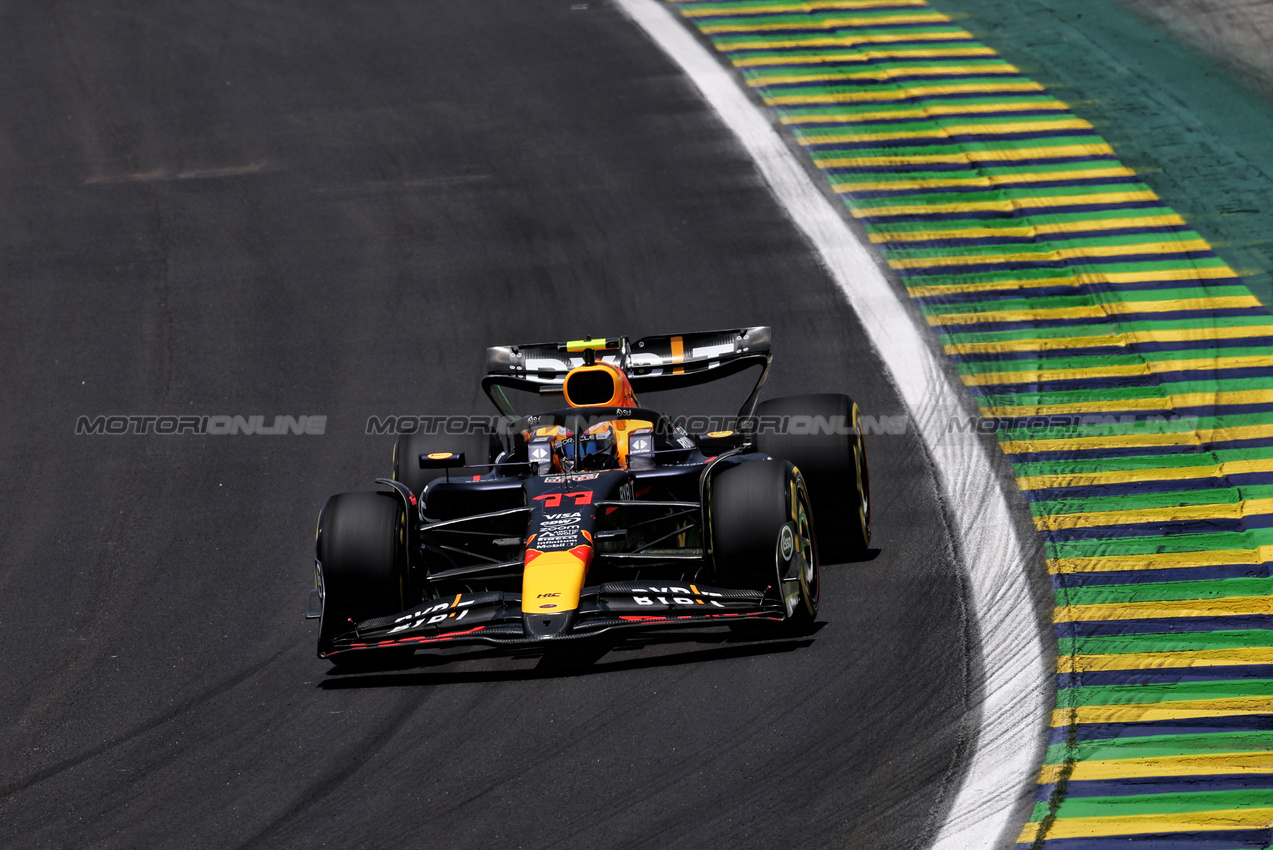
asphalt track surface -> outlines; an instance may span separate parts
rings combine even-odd
[[[3,364],[0,501],[0,844],[6,847],[775,846],[918,848],[934,833],[963,775],[978,647],[925,456],[913,433],[871,440],[877,555],[824,571],[823,627],[805,641],[745,642],[716,631],[640,641],[570,658],[511,657],[484,650],[420,656],[414,668],[341,676],[313,655],[317,626],[300,618],[312,573],[312,526],[324,498],[388,473],[391,439],[363,434],[368,415],[484,412],[478,389],[485,345],[625,332],[631,335],[771,323],[777,355],[766,396],[846,389],[872,414],[902,412],[855,320],[738,147],[667,60],[614,8],[591,2],[458,2],[6,4],[0,11],[0,54],[9,84],[0,89],[0,351]],[[74,436],[76,418],[97,415],[327,415],[325,436]],[[687,412],[721,412],[742,395],[737,384],[677,402]]]

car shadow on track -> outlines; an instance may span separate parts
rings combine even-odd
[[[815,633],[826,624],[819,622],[803,636],[760,639],[755,636],[730,633],[716,634],[662,634],[620,638],[534,652],[512,652],[500,649],[483,649],[471,652],[424,655],[371,669],[344,670],[334,667],[316,687],[325,690],[418,686],[511,681],[570,677],[792,652],[813,645]],[[533,669],[462,671],[444,669],[462,662],[533,657],[539,655],[539,661]],[[698,648],[678,652],[649,654],[601,661],[611,654],[642,651],[676,644],[698,644]]]
[[[821,567],[825,569],[874,561],[883,551],[879,548],[869,548],[859,554],[840,551],[833,548],[828,552],[820,552],[821,562]]]

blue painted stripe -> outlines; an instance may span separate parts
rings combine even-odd
[[[1163,392],[1171,392],[1171,384],[1183,381],[1232,380],[1273,376],[1273,362],[1265,366],[1251,366],[1225,369],[1187,370],[1153,373],[1146,375],[1132,375],[1046,381],[1037,380],[1017,383],[1004,383],[984,384],[967,387],[969,392],[978,396],[1003,396],[1017,394],[1041,393],[1045,395],[1089,389],[1148,388],[1162,387]]]
[[[1142,537],[1158,537],[1188,534],[1237,533],[1250,530],[1273,527],[1273,514],[1254,514],[1239,519],[1221,518],[1202,520],[1168,521],[1158,521],[1110,525],[1088,528],[1060,529],[1044,531],[1040,534],[1049,542],[1062,543],[1086,540],[1124,540]]]
[[[1143,187],[1143,179],[1135,175],[1122,176],[1081,177],[1040,181],[1022,180],[1018,181],[1002,180],[987,188],[960,186],[942,187],[944,186],[890,189],[860,190],[853,192],[853,198],[861,200],[891,198],[900,200],[915,196],[939,196],[945,194],[966,194],[972,191],[982,191],[988,195],[1010,190],[1029,190],[1068,187],[1120,186],[1133,185]],[[845,181],[832,181],[833,185]]]
[[[1051,349],[1036,351],[1010,351],[947,355],[955,363],[989,363],[1040,360],[1059,360],[1089,356],[1130,355],[1196,351],[1200,357],[1215,353],[1223,357],[1224,351],[1212,352],[1212,349],[1247,348],[1268,348],[1267,354],[1273,358],[1273,337],[1261,332],[1260,328],[1252,327],[1253,336],[1216,340],[1204,339],[1171,341],[1134,342],[1123,345],[1113,345]],[[1179,281],[1162,281],[1157,284],[1163,286],[1176,285]],[[1222,279],[1211,279],[1211,283],[1222,284]]]
[[[1012,271],[1074,270],[1136,263],[1151,263],[1173,261],[1214,260],[1216,255],[1211,251],[1180,250],[1160,253],[1128,254],[1109,257],[1087,256],[1068,259],[990,261],[976,264],[933,265],[922,268],[894,269],[894,273],[903,278],[906,285],[911,286],[921,283],[913,278],[939,277],[945,279],[952,275],[968,276],[983,273],[1000,273]],[[1152,316],[1157,317],[1171,314],[1152,312]],[[1138,314],[1118,314],[1122,316]]]
[[[749,82],[765,88],[764,79],[770,76],[807,72],[857,73],[885,68],[889,66],[924,65],[959,65],[1003,61],[989,55],[938,56],[924,55],[930,51],[944,48],[965,51],[979,46],[965,42],[946,43],[912,41],[908,43],[917,48],[913,53],[900,49],[889,56],[883,57],[860,53],[838,54],[829,59],[815,63],[794,61],[769,63],[759,66],[743,66],[739,69],[749,74]],[[1001,99],[998,92],[983,96],[994,96],[996,102],[1011,102],[1022,99],[1040,99],[1037,91],[1027,98],[1027,92],[1007,92]],[[1065,110],[1053,110],[1063,114]]]
[[[794,9],[783,9],[772,11],[748,11],[745,15],[733,14],[721,14],[701,13],[693,15],[692,20],[698,25],[709,26],[714,22],[738,22],[742,19],[752,19],[761,20],[797,14],[804,10]],[[916,10],[925,8],[912,5],[872,5],[869,10],[847,9],[822,9],[814,20],[832,16],[860,15],[868,11],[872,13],[913,14]]]
[[[1219,566],[1193,567],[1083,573],[1067,573],[1050,575],[1054,589],[1165,583],[1180,581],[1221,580],[1233,578],[1273,578],[1273,567],[1268,564],[1228,564]]]
[[[1273,447],[1273,437],[1247,440],[1237,440],[1218,442],[1207,442],[1199,444],[1096,449],[1077,451],[1034,452],[1020,452],[1007,454],[1017,463],[1098,460],[1108,458],[1171,456],[1183,454],[1203,454],[1221,450]]]
[[[1212,279],[1170,281],[1140,281],[1120,282],[1104,281],[1083,284],[1029,288],[1028,298],[1066,297],[1071,298],[1085,297],[1093,300],[1105,294],[1127,292],[1150,292],[1167,287],[1179,291],[1189,291],[1189,297],[1213,297],[1215,287],[1236,285],[1232,279]],[[953,306],[963,304],[983,304],[996,297],[1006,300],[1022,299],[1028,292],[1015,287],[1006,286],[1001,289],[986,289],[969,292],[955,292],[921,296],[912,296],[912,300],[924,305]],[[927,282],[912,274],[905,283],[911,286],[924,286]],[[1030,250],[1029,242],[1024,246],[1004,246],[1004,252]],[[1060,242],[1052,244],[1065,245]]]
[[[920,117],[916,115],[872,118],[833,123],[816,118],[804,120],[796,116],[784,116],[784,123],[789,126],[806,126],[855,128],[868,127],[885,127],[900,124],[930,122],[939,125],[943,122],[961,120],[974,120],[1000,118],[1063,118],[1069,116],[1064,110],[1050,109],[1005,109],[992,111],[944,112],[938,116]],[[1023,99],[1026,102],[1040,100],[1038,93],[1032,98]],[[836,169],[827,169],[825,173],[834,174]],[[827,114],[836,115],[840,113],[830,112]],[[971,170],[970,166],[962,166]],[[1114,158],[1110,154],[1107,158]]]
[[[1160,388],[1165,393],[1173,392],[1173,386],[1182,382],[1251,379],[1266,378],[1273,374],[1273,363],[1265,366],[1246,366],[1229,369],[1199,369],[1157,372],[1144,375],[1129,375],[1088,378],[1086,385],[1082,380],[1072,379],[1054,381],[1036,380],[1013,383],[981,384],[967,388],[971,394],[999,398],[1014,395],[1031,396],[1040,394],[1047,398],[1063,392],[1074,392],[1087,389],[1141,389]]]
[[[1010,226],[1014,223],[1019,226],[1028,222],[1031,216],[1081,214],[1116,210],[1129,212],[1160,208],[1160,202],[1153,200],[1100,203],[1055,205],[1045,206],[1018,206],[1010,210],[981,210],[950,212],[914,213],[895,215],[862,215],[859,219],[867,223],[878,222],[882,224],[943,222],[948,221],[978,221],[990,226]],[[1015,199],[1018,204],[1029,204],[1029,199]]]
[[[877,174],[894,174],[905,175],[911,179],[925,179],[925,175],[931,173],[940,177],[988,177],[984,170],[1036,167],[1046,168],[1058,165],[1087,165],[1099,168],[1119,164],[1117,160],[1106,154],[1054,154],[1041,153],[1036,156],[1002,160],[980,159],[973,163],[939,160],[921,161],[916,163],[876,162],[860,162],[862,158],[869,159],[876,154],[886,154],[890,156],[934,156],[932,145],[919,146],[900,155],[891,144],[888,151],[882,149],[877,152],[837,151],[822,152],[822,158],[829,161],[860,160],[851,164],[824,165],[821,170],[829,176],[869,176]],[[1048,151],[1060,146],[1070,147],[1063,138],[1058,145],[1041,145],[1035,150]],[[1172,211],[1163,208],[1157,200],[1158,215],[1174,215]],[[1000,153],[996,148],[979,152],[988,157]],[[994,176],[1016,176],[999,174]]]
[[[927,74],[917,74],[901,72],[889,74],[881,78],[856,77],[839,80],[818,79],[805,81],[792,81],[770,84],[763,87],[766,97],[781,97],[816,88],[822,93],[833,92],[842,88],[855,88],[868,85],[889,86],[911,83],[934,83],[977,81],[991,79],[997,82],[1012,78],[1028,82],[1018,71],[1005,68],[1000,69],[990,65],[967,71]],[[869,68],[855,69],[852,73],[871,73]],[[854,124],[844,126],[858,126]]]
[[[1273,403],[1252,403],[1250,404],[1239,404],[1217,405],[1161,407],[1148,411],[1142,409],[1131,411],[1109,411],[1107,415],[1116,417],[1129,416],[1135,413],[1144,414],[1148,412],[1154,412],[1160,415],[1167,416],[1177,415],[1205,417],[1234,416],[1241,416],[1273,413]],[[1164,405],[1168,400],[1164,399]]]
[[[743,31],[723,33],[709,33],[712,37],[724,39],[759,38],[771,39],[787,36],[803,36],[808,38],[853,37],[887,35],[891,33],[923,30],[927,29],[952,39],[957,36],[958,30],[946,28],[954,26],[946,21],[934,19],[925,21],[901,22],[874,25],[827,27],[815,25],[811,26],[757,30],[750,33]]]
[[[1084,798],[1134,796],[1153,794],[1188,793],[1203,790],[1209,791],[1254,790],[1273,788],[1273,774],[1254,774],[1250,775],[1228,775],[1199,777],[1157,777],[1141,779],[1111,780],[1070,780],[1066,787],[1066,797]],[[1036,786],[1036,802],[1049,799],[1057,783]]]
[[[1273,629],[1273,615],[1242,615],[1237,616],[1168,618],[1152,618],[1137,620],[1077,622],[1059,622],[1053,625],[1057,639],[1066,638],[1118,636],[1124,635],[1185,633],[1247,629]]]
[[[1255,317],[1264,314],[1264,307],[1205,309],[1138,313],[1132,312],[1111,316],[1102,321],[1101,317],[1082,317],[1070,319],[1038,319],[1031,321],[992,321],[932,326],[934,330],[940,334],[969,333],[1050,329],[1058,329],[1105,323],[1115,327],[1122,323],[1153,321],[1194,320]]]
[[[819,54],[827,50],[855,50],[850,44],[831,47],[812,45],[807,41],[843,36],[846,31],[836,31],[827,35],[809,34],[804,43],[779,46],[736,46],[731,43],[737,41],[743,44],[765,37],[765,33],[719,34],[713,39],[717,50],[728,55],[761,53],[780,54],[786,53],[808,55]],[[959,29],[943,33],[941,39],[919,39],[888,41],[888,49],[901,49],[906,47],[925,48],[983,46],[970,34]]]
[[[888,251],[942,248],[959,249],[984,246],[1027,247],[1040,244],[1061,244],[1106,238],[1110,239],[1127,236],[1146,236],[1194,233],[1188,225],[1175,226],[1156,226],[1113,228],[1108,229],[1059,233],[1045,233],[1023,236],[950,237],[921,240],[892,239],[875,243]],[[1031,294],[1047,294],[1041,290],[1032,289]],[[1212,280],[1233,282],[1232,277]],[[1064,287],[1065,291],[1075,291],[1073,286]]]
[[[1194,718],[1126,723],[1079,724],[1072,729],[1079,742],[1170,735],[1199,734],[1215,732],[1248,732],[1273,731],[1273,713],[1260,715],[1237,715],[1218,717]],[[1067,742],[1071,729],[1068,725],[1049,728],[1048,745],[1062,744]],[[1139,780],[1088,780],[1079,784],[1109,783],[1116,786]],[[1273,772],[1265,776],[1248,778],[1268,783],[1273,788]],[[1179,777],[1140,780],[1150,782],[1180,782]],[[1100,793],[1087,796],[1102,796]],[[1254,787],[1265,787],[1260,783]],[[1133,793],[1154,793],[1146,791]]]
[[[1159,668],[1140,670],[1106,671],[1090,671],[1079,674],[1056,674],[1055,683],[1057,688],[1128,685],[1160,685],[1204,681],[1228,681],[1254,679],[1268,680],[1273,678],[1273,665],[1234,665],[1228,666],[1174,668]]]
[[[975,89],[915,94],[913,89],[893,89],[880,83],[868,86],[854,86],[872,94],[869,106],[884,106],[904,104],[919,107],[927,107],[934,104],[947,105],[973,100],[981,100],[991,95],[998,96],[999,92],[980,91]],[[777,104],[772,107],[773,111],[781,115],[793,110],[801,110],[811,108],[832,108],[834,103]],[[1006,96],[1017,99],[1051,97],[1045,90],[1027,90],[1002,93]],[[838,93],[849,93],[849,86],[841,86]],[[1095,135],[1096,144],[1102,144],[1103,140]],[[850,105],[860,106],[865,103],[860,101]],[[764,95],[769,89],[762,88],[760,94]]]
[[[1053,138],[1072,142],[1078,138],[1087,138],[1098,144],[1100,138],[1093,129],[1074,128],[997,133],[968,133],[950,132],[944,135],[887,139],[864,140],[859,142],[843,141],[819,143],[810,142],[802,146],[814,155],[828,151],[842,150],[851,155],[861,155],[862,149],[879,149],[948,146],[954,142],[984,142],[988,143]]]
[[[824,173],[833,174],[912,173],[918,170],[959,172],[977,176],[982,168],[1002,168],[1075,163],[1118,163],[1114,155],[1100,154],[1085,155],[1044,156],[1010,160],[978,160],[975,168],[967,163],[943,162],[926,162],[918,164],[863,165],[823,167]],[[1162,215],[1173,214],[1168,210],[1163,210]]]
[[[1179,491],[1193,491],[1257,485],[1273,484],[1273,472],[1230,473],[1221,478],[1209,476],[1197,478],[1117,483],[1092,486],[1052,488],[1025,491],[1026,498],[1032,501],[1046,501],[1060,499],[1081,499],[1107,496],[1136,495],[1153,492],[1161,493]]]
[[[1273,437],[1256,439],[1209,442],[1198,444],[1095,449],[1075,451],[1033,452],[1008,453],[1015,463],[1099,460],[1107,458],[1148,457],[1187,454],[1192,455],[1234,449],[1249,449],[1273,447]]]

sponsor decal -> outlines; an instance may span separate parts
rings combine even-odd
[[[790,524],[784,525],[780,534],[779,548],[781,556],[784,561],[789,561],[794,553],[795,545],[794,533]]]
[[[561,474],[546,476],[544,480],[547,483],[557,483],[583,481],[595,479],[599,477],[599,473],[582,473],[565,475]]]
[[[549,513],[539,526],[536,547],[541,551],[557,551],[570,549],[578,545],[582,511]]]
[[[467,606],[471,605],[473,601],[460,601],[458,595],[454,600],[437,602],[422,610],[407,613],[395,619],[395,626],[390,630],[389,634],[415,629],[428,625],[436,625],[451,619],[458,621],[464,619],[468,612]]]
[[[708,605],[723,609],[725,605],[710,597],[721,597],[722,594],[709,591],[700,591],[692,585],[690,587],[674,586],[653,586],[635,589],[630,592],[635,603],[642,606],[669,605]]]

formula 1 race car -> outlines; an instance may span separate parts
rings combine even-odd
[[[393,478],[376,479],[384,491],[346,493],[330,497],[319,516],[314,580],[307,616],[321,619],[317,654],[338,663],[439,645],[486,644],[522,647],[588,638],[621,629],[720,625],[763,621],[786,633],[806,631],[818,613],[820,561],[827,555],[848,559],[869,546],[871,519],[867,457],[856,404],[845,394],[808,395],[757,402],[772,360],[770,327],[650,337],[632,343],[625,337],[490,348],[483,388],[500,413],[499,426],[466,435],[403,433],[394,447]],[[731,429],[692,435],[660,412],[640,406],[635,393],[689,387],[754,368],[761,370]],[[564,396],[563,408],[519,417],[504,390]]]

